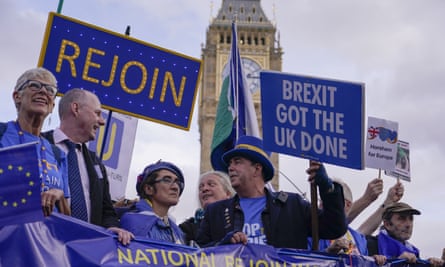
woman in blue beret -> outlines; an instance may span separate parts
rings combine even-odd
[[[121,227],[131,232],[136,236],[149,238],[150,239],[169,242],[177,244],[184,244],[184,240],[183,233],[172,218],[170,218],[168,212],[171,207],[177,204],[184,189],[184,178],[182,172],[178,167],[171,163],[159,160],[158,162],[148,165],[138,177],[136,187],[140,200],[131,207],[129,211],[123,214],[121,218]]]

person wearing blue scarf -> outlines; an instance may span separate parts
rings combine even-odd
[[[178,167],[171,163],[159,160],[158,162],[148,165],[138,177],[136,187],[140,200],[127,212],[122,215],[121,220],[121,227],[131,232],[136,236],[143,237],[154,240],[168,242],[178,244],[184,244],[184,234],[172,218],[168,214],[169,208],[177,204],[184,189],[184,177],[181,171]]]
[[[405,259],[409,263],[415,263],[423,260],[420,260],[420,250],[408,241],[411,237],[413,229],[413,215],[421,215],[420,211],[403,202],[399,202],[391,205],[386,208],[382,216],[383,221],[383,225],[376,239],[374,237],[374,243],[369,241],[373,239],[368,239],[368,248],[370,255],[376,254],[376,253],[384,255],[388,257],[388,259],[394,258]],[[431,266],[443,266],[444,262],[442,259],[436,258],[429,258],[428,261]],[[378,244],[374,244],[376,240]]]

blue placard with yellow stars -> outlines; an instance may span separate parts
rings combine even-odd
[[[0,228],[6,225],[24,223],[43,220],[43,213],[41,208],[40,191],[40,181],[38,165],[38,159],[36,143],[26,144],[0,149]]]
[[[189,130],[201,72],[201,60],[177,53],[133,38],[129,36],[117,33],[71,18],[51,12],[49,16],[38,65],[52,71],[58,80],[59,96],[73,88],[82,88],[97,94],[104,108],[132,116],[157,122],[185,130]]]

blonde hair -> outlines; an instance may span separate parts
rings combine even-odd
[[[209,171],[200,175],[198,185],[202,180],[204,178],[209,175],[215,175],[219,177],[219,180],[224,189],[230,196],[231,197],[235,195],[235,190],[232,188],[229,176],[225,173],[220,171]]]

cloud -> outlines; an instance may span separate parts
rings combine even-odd
[[[438,229],[445,224],[445,219],[441,205],[445,196],[443,192],[445,171],[441,164],[445,161],[443,135],[445,128],[443,120],[445,97],[445,77],[443,73],[445,69],[445,39],[443,33],[445,2],[440,0],[432,0],[427,3],[412,0],[376,1],[368,0],[310,1],[262,0],[261,4],[269,19],[274,20],[280,33],[280,43],[283,49],[283,72],[366,83],[366,116],[374,116],[399,122],[400,139],[410,143],[412,167],[412,182],[406,183],[404,200],[422,211],[422,215],[416,217],[412,242],[420,248],[422,255],[440,256],[445,236],[437,231],[431,239],[432,229]],[[215,16],[223,1],[191,0],[128,1],[106,0],[64,1],[62,14],[123,34],[127,25],[131,25],[131,36],[162,47],[197,58],[201,58],[201,44],[206,41],[205,36],[210,17]],[[1,0],[0,5],[0,59],[0,85],[3,96],[0,101],[0,121],[15,120],[15,110],[10,96],[17,77],[24,71],[37,65],[48,13],[57,9],[55,1]],[[198,205],[196,198],[200,159],[198,117],[195,109],[190,131],[188,132],[147,121],[139,121],[127,192],[131,197],[135,196],[134,186],[136,177],[146,165],[161,158],[175,163],[182,168],[186,177],[186,188],[179,204],[172,212],[179,221],[193,215]],[[340,177],[350,185],[356,199],[364,192],[367,182],[378,176],[378,170],[370,169],[359,171],[327,165],[329,175]],[[282,155],[280,159],[280,170],[285,174],[305,193],[309,188],[305,171],[308,165],[306,160]],[[361,222],[382,202],[388,188],[395,183],[395,178],[383,176],[385,187],[383,195],[357,219],[357,223]],[[283,190],[298,191],[285,179],[280,176],[280,185]],[[53,119],[52,126],[45,127],[55,127],[57,121]],[[213,2],[213,13],[209,12]],[[274,3],[275,13],[271,10]]]

